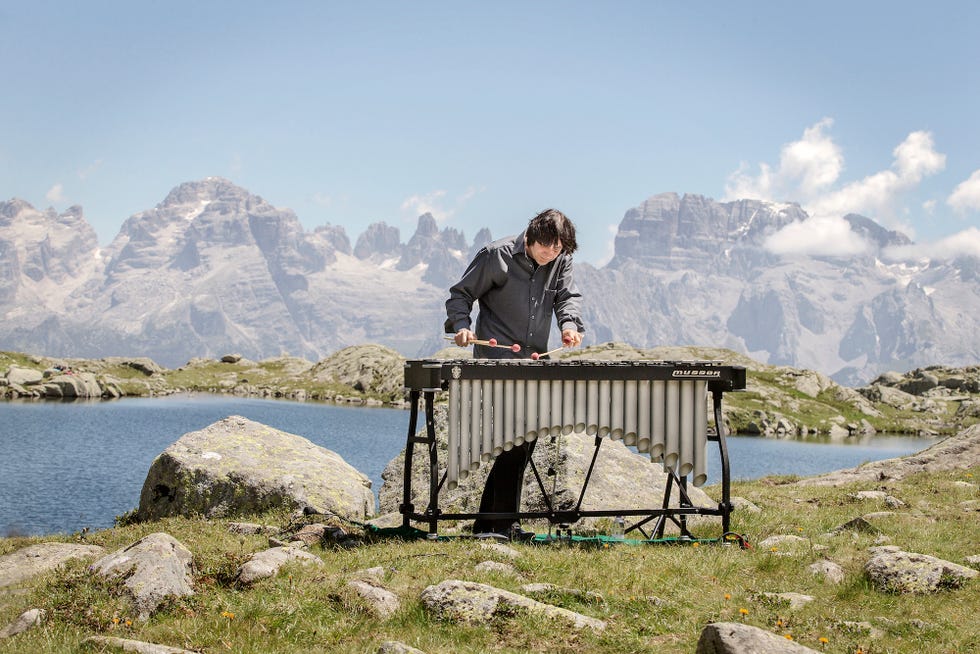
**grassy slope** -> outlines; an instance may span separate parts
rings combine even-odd
[[[702,627],[713,620],[742,620],[826,652],[975,652],[980,642],[978,579],[962,588],[922,596],[883,594],[871,588],[862,570],[877,535],[865,533],[826,534],[854,517],[885,508],[876,502],[849,499],[854,490],[879,488],[868,484],[842,488],[795,486],[780,478],[734,483],[734,492],[757,503],[762,513],[736,512],[732,526],[753,544],[772,534],[794,534],[810,539],[803,548],[786,552],[718,546],[621,546],[599,550],[578,547],[518,545],[520,579],[474,572],[474,564],[494,557],[471,542],[379,542],[350,550],[312,549],[326,564],[318,569],[288,566],[277,577],[240,590],[231,581],[237,568],[249,554],[267,546],[265,537],[230,535],[223,521],[170,519],[157,523],[114,528],[89,535],[85,539],[114,551],[153,531],[168,531],[195,552],[197,596],[172,603],[148,622],[139,624],[113,586],[94,580],[80,563],[40,578],[26,595],[0,595],[0,624],[6,624],[30,606],[48,609],[47,624],[6,642],[4,652],[73,652],[87,634],[108,634],[205,651],[268,652],[330,651],[375,652],[384,639],[400,640],[428,652],[635,652],[644,651],[693,652]],[[925,474],[887,485],[888,492],[909,506],[874,522],[891,544],[963,564],[966,556],[980,554],[980,519],[956,505],[976,498],[980,469]],[[590,602],[561,594],[548,601],[609,622],[605,633],[577,632],[544,619],[518,615],[486,627],[437,622],[422,607],[419,596],[424,587],[451,578],[476,580],[520,593],[522,583],[543,582],[601,593],[604,602]],[[343,586],[354,571],[376,566],[386,567],[385,585],[402,599],[402,609],[391,620],[379,624]],[[847,579],[837,587],[807,573],[806,566],[824,557],[844,567]],[[797,611],[758,597],[762,592],[798,592],[814,596],[816,600]],[[2,554],[40,539],[0,540]],[[882,633],[876,637],[845,622],[866,622]],[[259,519],[284,525],[285,514],[269,514]],[[702,535],[717,536],[713,525]],[[972,489],[955,481],[973,482]]]

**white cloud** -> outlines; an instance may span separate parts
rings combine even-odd
[[[973,172],[969,179],[962,182],[957,186],[947,200],[947,204],[955,210],[962,212],[973,210],[980,210],[980,169]]]
[[[931,134],[923,131],[911,132],[893,151],[894,160],[891,169],[877,172],[857,181],[845,185],[842,189],[825,194],[806,203],[803,207],[812,215],[844,215],[848,213],[863,213],[886,225],[894,225],[896,220],[895,205],[899,194],[915,187],[927,176],[938,173],[945,168],[945,155],[936,152]]]
[[[965,230],[942,239],[934,243],[892,247],[887,249],[884,254],[888,259],[897,260],[916,260],[925,258],[938,259],[950,259],[960,256],[966,255],[980,258],[980,230],[976,227],[971,227]]]
[[[86,167],[81,169],[77,171],[77,175],[79,179],[83,181],[96,172],[103,164],[103,159],[99,159],[94,161]]]
[[[729,178],[726,188],[726,199],[757,199],[780,202],[791,201],[799,203],[812,218],[805,221],[789,225],[767,239],[766,246],[773,252],[789,255],[821,254],[828,255],[857,254],[866,251],[868,245],[848,228],[848,223],[841,218],[850,212],[864,214],[887,226],[911,233],[907,220],[910,212],[899,204],[901,195],[919,185],[925,177],[936,174],[945,168],[945,155],[936,151],[931,132],[913,131],[892,151],[893,161],[889,168],[835,188],[845,167],[842,150],[826,132],[834,123],[826,117],[805,130],[801,138],[782,147],[778,166],[761,163],[756,174],[749,173],[744,163]],[[949,201],[954,206],[980,206],[980,171],[959,187]],[[932,211],[928,203],[923,208]]]
[[[47,201],[53,204],[58,204],[64,202],[63,187],[62,183],[56,183],[46,192],[45,197]]]
[[[756,176],[748,173],[746,164],[742,164],[737,172],[730,176],[726,191],[726,199],[748,199],[805,201],[832,185],[839,178],[844,166],[842,151],[824,131],[833,125],[832,119],[826,118],[806,129],[801,139],[784,145],[781,150],[779,166],[775,169],[765,163],[759,164],[759,172]]]
[[[606,231],[609,236],[605,243],[602,255],[600,257],[594,264],[597,267],[602,267],[609,263],[615,254],[615,237],[618,233],[619,228],[619,224],[610,224],[606,226]]]
[[[413,219],[425,213],[430,213],[438,223],[443,224],[453,217],[463,206],[476,196],[485,191],[485,187],[470,186],[453,199],[449,198],[447,190],[438,190],[423,194],[412,195],[404,200],[401,205],[402,211],[410,212]]]
[[[861,254],[868,250],[867,242],[850,229],[850,224],[841,217],[828,217],[812,217],[799,222],[792,223],[768,237],[764,243],[764,247],[776,254],[784,256],[849,256]]]
[[[420,195],[413,195],[405,199],[401,205],[401,210],[412,212],[415,217],[429,212],[435,218],[437,222],[443,222],[449,217],[450,212],[440,206],[447,192],[444,190],[437,190],[426,194]]]
[[[322,207],[329,207],[334,202],[331,196],[327,194],[319,192],[314,192],[312,199],[315,204]]]

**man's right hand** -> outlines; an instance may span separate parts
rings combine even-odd
[[[467,347],[471,340],[476,340],[476,334],[467,328],[463,328],[456,333],[454,339],[455,344],[460,347]]]

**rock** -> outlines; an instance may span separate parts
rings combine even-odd
[[[878,483],[884,480],[900,480],[909,475],[924,471],[937,471],[960,470],[980,465],[980,424],[970,427],[918,453],[908,456],[867,463],[852,469],[838,471],[797,481],[796,485],[825,485],[836,486],[857,482],[865,482]]]
[[[796,550],[802,547],[809,547],[810,543],[809,539],[804,538],[794,535],[774,535],[764,539],[758,543],[757,547],[764,550],[774,548],[779,548],[783,547]]]
[[[845,577],[843,568],[839,565],[831,561],[825,559],[814,563],[808,567],[808,571],[815,575],[823,577],[828,582],[834,584],[842,583]]]
[[[886,492],[878,490],[863,490],[849,496],[856,500],[879,500],[883,501],[887,496]]]
[[[906,593],[923,593],[961,586],[964,580],[976,577],[979,571],[927,555],[898,551],[883,551],[875,554],[864,566],[869,578],[878,590],[885,592]]]
[[[761,513],[761,509],[751,501],[739,496],[731,496],[730,501],[733,507],[733,510],[740,511],[745,511],[751,513]]]
[[[882,631],[873,626],[871,623],[864,621],[840,621],[836,623],[838,629],[844,633],[860,636],[866,636],[872,638],[880,638],[884,635]]]
[[[389,618],[401,608],[400,601],[395,594],[380,586],[363,579],[357,579],[347,582],[347,586],[368,605],[370,611],[377,617],[383,620]]]
[[[131,545],[106,556],[92,564],[91,569],[98,575],[108,578],[122,577],[126,588],[141,619],[146,620],[166,599],[193,595],[192,554],[184,545],[166,533],[159,532],[148,535]]]
[[[493,561],[484,561],[474,566],[475,571],[482,573],[496,574],[504,576],[515,577],[520,575],[517,569],[513,566],[509,564]]]
[[[521,586],[521,591],[533,596],[544,597],[551,597],[565,595],[599,603],[604,601],[604,597],[600,594],[593,591],[585,591],[578,589],[560,587],[549,583],[532,583]],[[664,602],[657,598],[653,598],[655,604],[660,604]]]
[[[816,599],[812,596],[793,592],[775,593],[764,592],[757,595],[758,598],[774,605],[788,605],[791,610],[797,610],[802,608]]]
[[[589,628],[598,633],[606,628],[605,622],[564,609],[539,602],[521,595],[479,583],[457,580],[447,580],[423,590],[421,596],[424,606],[438,619],[475,624],[488,623],[496,617],[513,615],[516,611],[523,611],[542,614],[562,621],[575,628]]]
[[[316,364],[310,372],[316,381],[333,381],[350,386],[361,392],[375,393],[387,399],[402,399],[404,395],[404,358],[394,350],[380,345],[371,344],[345,348]]]
[[[103,390],[94,373],[84,372],[78,373],[61,375],[51,378],[44,386],[45,396],[55,398],[98,398],[102,396]]]
[[[6,374],[6,381],[11,385],[26,386],[39,383],[43,380],[43,372],[31,368],[27,368],[15,365],[11,365]]]
[[[230,416],[199,431],[187,433],[167,448],[153,462],[142,489],[136,519],[151,520],[174,515],[204,515],[210,517],[240,514],[252,514],[279,507],[299,508],[314,513],[330,513],[359,521],[374,513],[374,498],[369,479],[344,461],[338,454],[314,444],[304,438],[237,416]]]
[[[323,565],[323,561],[316,556],[296,547],[286,545],[274,547],[254,554],[249,560],[239,568],[236,577],[238,583],[247,585],[261,579],[275,576],[283,565],[291,561],[299,561],[304,564]]]
[[[425,654],[425,652],[405,644],[398,641],[384,641],[377,651],[377,654]]]
[[[24,612],[13,622],[0,630],[0,639],[4,639],[22,633],[44,621],[47,613],[42,609],[35,608]]]
[[[227,354],[221,357],[220,360],[223,363],[228,363],[233,364],[238,363],[242,360],[243,356],[240,354],[236,353],[234,354]]]
[[[279,528],[271,525],[261,525],[256,523],[238,522],[230,522],[228,526],[230,532],[244,535],[271,534],[279,534]]]
[[[481,549],[486,550],[512,560],[520,558],[520,553],[511,547],[501,543],[489,542],[481,542],[480,545]]]
[[[0,557],[0,588],[17,584],[30,578],[53,569],[72,559],[94,558],[102,555],[106,552],[102,547],[75,543],[67,543],[47,542],[29,546]]]
[[[865,516],[859,516],[835,528],[831,533],[841,533],[847,531],[861,532],[875,534],[881,534],[880,530],[869,522],[867,518],[871,517],[872,513]]]
[[[747,624],[723,622],[709,624],[704,628],[698,641],[695,654],[815,654],[817,651],[786,639],[776,634]]]
[[[980,555],[972,555],[967,557],[965,560],[972,568],[980,570]]]
[[[138,654],[196,654],[193,651],[164,645],[134,640],[115,637],[97,636],[89,636],[82,643],[90,643],[94,645],[113,648],[122,650],[126,652],[134,652]]]

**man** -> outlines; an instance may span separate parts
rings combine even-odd
[[[450,289],[450,297],[446,303],[447,316],[445,330],[454,333],[455,344],[465,348],[472,340],[494,340],[503,345],[519,344],[522,348],[516,353],[508,348],[474,345],[474,358],[529,358],[531,353],[547,353],[552,313],[558,321],[564,347],[581,345],[584,329],[581,317],[580,294],[573,281],[572,254],[577,248],[574,224],[562,213],[554,209],[547,209],[531,219],[524,233],[495,241],[482,248],[467,268],[459,282]],[[532,441],[503,453],[495,459],[481,500],[480,513],[515,513],[519,511],[524,471],[536,444]],[[479,519],[474,525],[474,533],[510,533],[514,519]],[[480,303],[475,330],[471,330],[471,313],[474,302]]]

